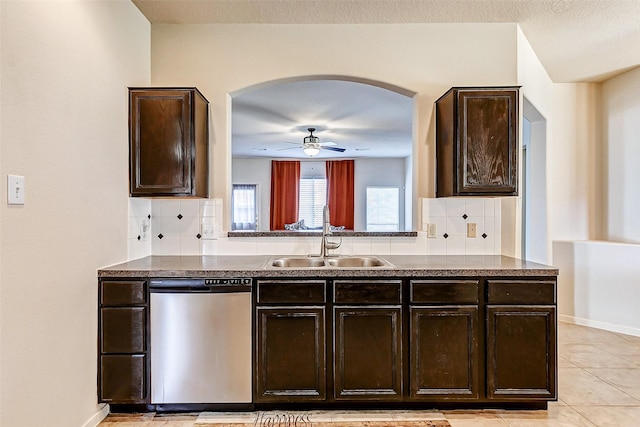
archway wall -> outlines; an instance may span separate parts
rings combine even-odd
[[[516,56],[517,24],[418,24],[300,25],[232,24],[188,25],[154,24],[152,28],[151,81],[154,86],[197,86],[209,100],[211,109],[211,197],[222,198],[228,204],[231,179],[230,115],[232,94],[261,83],[323,75],[374,81],[414,93],[414,147],[413,165],[414,197],[435,197],[435,174],[433,102],[452,86],[513,85],[517,83]]]

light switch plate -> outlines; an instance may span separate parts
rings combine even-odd
[[[214,223],[202,223],[201,226],[201,239],[204,240],[215,240],[217,239],[216,230],[216,224]]]
[[[434,223],[430,223],[428,224],[427,225],[427,238],[436,238],[437,232],[437,225]]]
[[[25,201],[25,180],[24,176],[8,175],[7,178],[7,203],[10,205],[24,205]]]

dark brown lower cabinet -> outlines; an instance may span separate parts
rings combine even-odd
[[[257,323],[256,362],[257,366],[256,393],[256,402],[297,402],[326,400],[326,376],[325,307],[288,307],[260,307],[256,308]]]
[[[115,404],[149,404],[149,362],[147,333],[148,313],[147,281],[134,280],[100,280],[99,285],[99,317],[98,328],[99,346],[98,381],[99,401]]]
[[[487,313],[487,398],[501,400],[530,400],[535,397],[550,400],[556,398],[556,313],[555,306],[534,306],[520,305],[516,306],[488,305]]]
[[[369,307],[365,306],[347,307],[335,306],[334,311],[334,396],[335,400],[378,400],[393,401],[402,399],[402,307]]]
[[[411,383],[410,396],[412,400],[428,400],[479,399],[478,332],[478,306],[426,307],[412,307],[410,309],[410,330],[411,364],[410,373]]]

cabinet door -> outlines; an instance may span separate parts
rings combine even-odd
[[[136,88],[130,90],[130,195],[135,196],[187,196],[208,197],[208,101],[194,88]]]
[[[131,193],[159,193],[170,194],[191,193],[191,163],[190,159],[191,121],[191,91],[168,90],[166,91],[132,91],[130,100],[131,150]]]
[[[458,153],[458,189],[459,194],[476,193],[515,194],[517,190],[517,145],[518,91],[514,90],[491,90],[473,91],[459,90],[458,95]]]
[[[324,400],[326,396],[326,369],[325,318],[324,307],[258,307],[256,312],[257,328],[256,362],[256,402],[276,402],[313,401]]]
[[[457,307],[412,307],[410,328],[411,356],[411,398],[419,400],[474,399],[479,398],[478,383],[478,306],[459,306]]]
[[[148,403],[146,382],[147,374],[147,360],[144,354],[137,355],[102,355],[100,358],[100,369],[99,402],[125,403]]]
[[[488,399],[511,400],[552,400],[556,399],[556,315],[554,306],[511,306],[489,305],[487,309],[487,395]]]
[[[334,396],[335,400],[383,400],[387,401],[400,400],[402,396],[402,346],[401,307],[347,307],[335,306],[334,311]]]

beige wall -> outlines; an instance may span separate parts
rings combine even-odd
[[[594,238],[598,218],[596,214],[601,196],[597,179],[597,139],[599,124],[597,116],[597,105],[598,84],[558,84],[552,82],[520,29],[518,29],[518,82],[522,87],[522,93],[547,121],[546,155],[547,199],[547,229],[546,236],[548,263],[552,261],[552,241],[557,240],[581,240]],[[515,233],[511,242],[515,247],[513,253],[518,257],[520,253],[520,202],[517,202]]]
[[[640,244],[640,222],[637,217],[640,210],[640,169],[638,165],[640,157],[640,67],[605,82],[602,86],[602,134],[603,138],[601,155],[603,172],[602,182],[607,198],[602,202],[607,210],[603,213],[604,221],[604,234],[607,240]]]
[[[401,87],[417,94],[414,167],[415,195],[421,197],[434,197],[433,102],[452,85],[511,85],[516,83],[516,24],[506,24],[309,25],[184,25],[154,24],[152,28],[152,84],[157,85],[196,85],[212,103],[212,197],[223,198],[228,206],[230,183],[230,96],[250,86],[279,79],[319,75],[334,75],[373,80]],[[226,207],[224,226],[228,228],[229,220]]]
[[[0,426],[83,426],[98,413],[96,389],[97,295],[96,268],[127,259],[127,190],[128,186],[127,115],[127,85],[149,85],[150,79],[150,24],[132,3],[117,1],[12,2],[3,0],[0,4],[2,49],[1,64],[1,186],[0,353]],[[9,207],[6,203],[6,174],[24,175],[26,179],[26,205]]]

